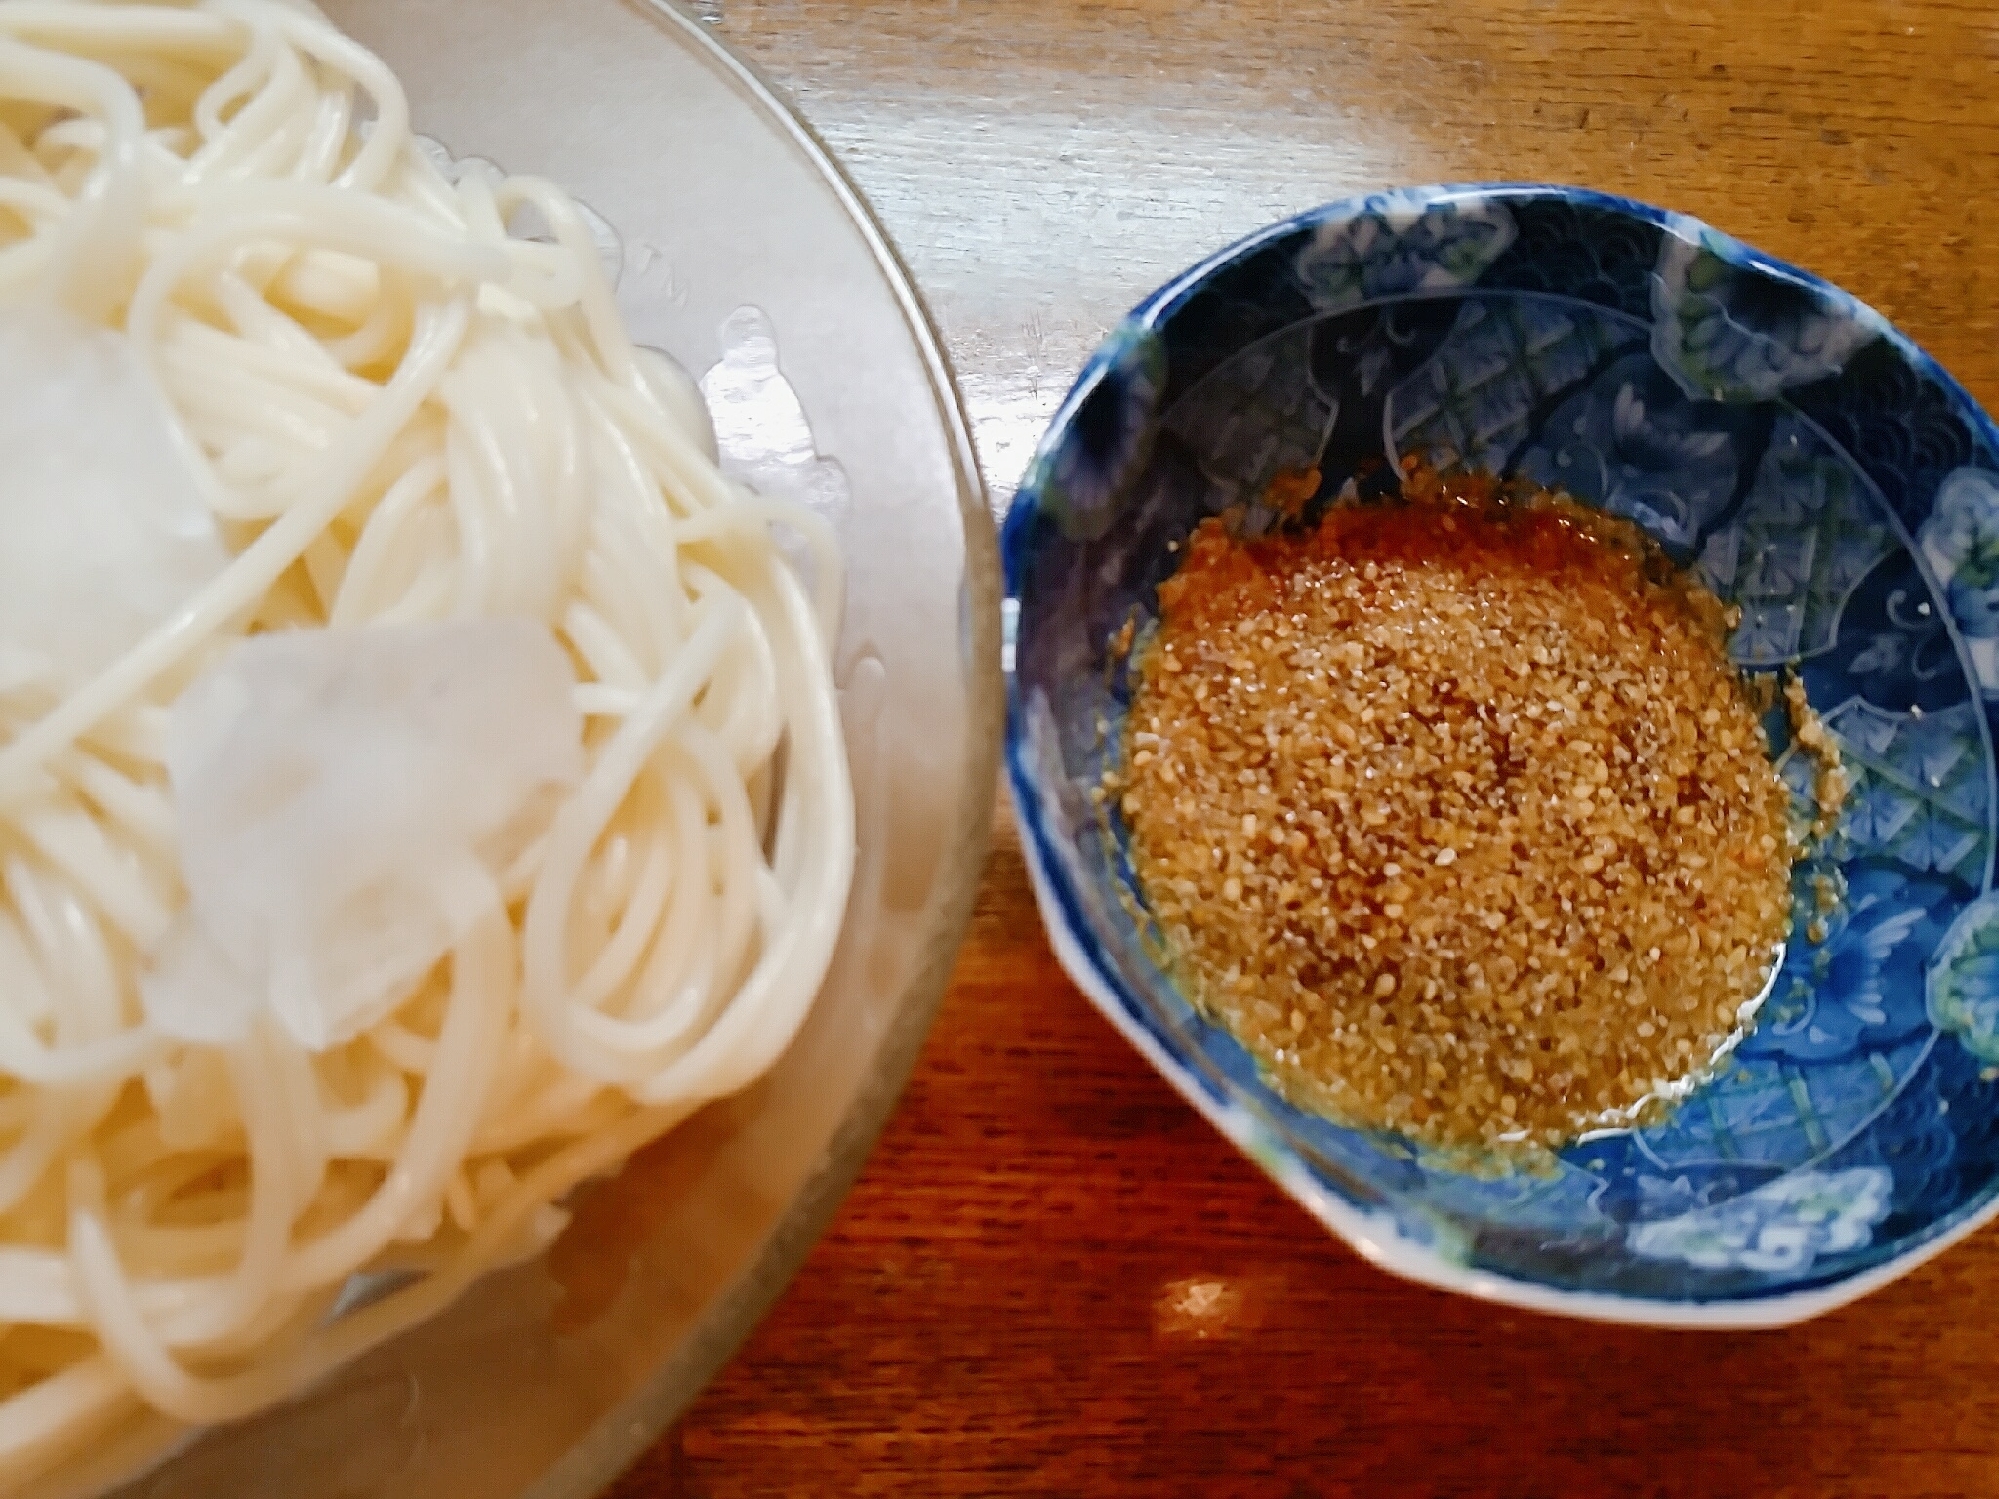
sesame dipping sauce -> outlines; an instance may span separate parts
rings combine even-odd
[[[1742,1036],[1772,971],[1790,920],[1789,873],[1799,840],[1760,719],[1775,681],[1746,681],[1727,658],[1728,610],[1631,526],[1552,494],[1503,488],[1487,475],[1443,477],[1409,466],[1399,501],[1335,505],[1312,530],[1244,542],[1211,519],[1190,538],[1180,570],[1159,587],[1159,626],[1136,646],[1116,795],[1141,890],[1189,997],[1242,1040],[1288,1097],[1349,1124],[1393,1129],[1434,1147],[1534,1153],[1602,1127],[1648,1122]]]

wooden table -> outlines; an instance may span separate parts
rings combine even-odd
[[[1329,1239],[1182,1105],[1074,991],[1049,957],[1003,807],[1002,831],[956,980],[910,1089],[846,1207],[777,1308],[684,1421],[613,1490],[621,1499],[752,1494],[1261,1493],[1284,1495],[1999,1494],[1999,1231],[1989,1231],[1859,1306],[1791,1331],[1732,1336],[1615,1330],[1494,1309],[1390,1280]],[[705,0],[721,33],[791,93],[874,201],[947,332],[998,506],[1084,354],[1121,312],[1172,272],[1272,217],[1393,182],[1513,178],[1579,182],[1683,209],[1842,283],[1901,323],[1990,406],[1999,406],[1999,11],[1982,0],[1461,0],[1110,0]]]

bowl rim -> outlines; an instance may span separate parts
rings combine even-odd
[[[1902,1277],[1999,1217],[1999,1180],[1988,1185],[1983,1198],[1930,1225],[1891,1258],[1820,1284],[1704,1300],[1573,1289],[1521,1279],[1461,1263],[1408,1233],[1386,1208],[1370,1210],[1347,1200],[1317,1180],[1294,1150],[1235,1099],[1209,1086],[1130,1013],[1092,943],[1079,939],[1083,908],[1066,869],[1050,855],[1045,800],[1028,749],[1028,730],[1008,654],[1005,766],[1012,808],[1039,913],[1057,960],[1076,986],[1187,1102],[1312,1216],[1371,1263],[1406,1280],[1500,1305],[1606,1323],[1657,1327],[1751,1329],[1790,1326],[1847,1305]],[[1253,231],[1168,280],[1139,302],[1092,353],[1046,429],[1000,531],[1008,617],[1017,626],[1021,611],[1022,569],[1041,498],[1031,478],[1061,444],[1081,405],[1108,371],[1119,330],[1160,328],[1196,291],[1273,242],[1306,229],[1346,223],[1389,202],[1479,204],[1554,199],[1610,211],[1696,243],[1719,243],[1733,262],[1806,290],[1842,314],[1874,326],[1906,364],[1945,395],[1955,415],[1999,452],[1999,425],[1937,360],[1872,307],[1825,278],[1756,249],[1690,215],[1586,187],[1535,181],[1493,181],[1410,185],[1328,201]]]
[[[964,536],[968,707],[962,805],[945,843],[963,852],[930,895],[918,967],[894,1003],[871,1065],[815,1165],[746,1266],[702,1312],[671,1355],[597,1420],[522,1491],[522,1499],[589,1499],[615,1480],[685,1412],[754,1329],[793,1277],[843,1201],[901,1096],[940,1005],[970,918],[989,852],[1005,704],[1000,645],[1003,580],[989,498],[954,369],[939,330],[899,250],[859,188],[782,91],[673,0],[620,0],[728,77],[820,175],[869,249],[899,309],[909,338],[926,369],[936,418],[949,445]]]

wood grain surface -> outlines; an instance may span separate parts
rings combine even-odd
[[[768,1319],[680,1425],[612,1490],[617,1499],[768,1494],[1791,1495],[1999,1495],[1999,1230],[1989,1231],[1863,1303],[1795,1330],[1734,1335],[1615,1330],[1491,1308],[1389,1279],[1328,1238],[1179,1101],[1073,990],[1049,956],[1003,807],[1002,830],[956,979],[909,1092],[831,1230]],[[1999,405],[1999,11],[1986,0],[1617,0],[1131,0],[1069,5],[1050,0],[705,0],[700,12],[793,97],[870,197],[908,260],[950,343],[998,507],[1088,348],[1127,307],[1177,269],[1283,213],[1393,183],[1504,178],[1579,182],[1685,210],[1839,282],[1898,321],[1990,406]]]

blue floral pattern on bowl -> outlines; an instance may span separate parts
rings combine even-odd
[[[1801,1169],[1725,1202],[1641,1224],[1630,1235],[1631,1250],[1646,1257],[1677,1260],[1705,1270],[1741,1269],[1763,1274],[1795,1274],[1808,1270],[1818,1257],[1864,1247],[1889,1207],[1891,1174],[1880,1167],[1857,1167],[1830,1173]]]
[[[1966,909],[1939,947],[1932,964],[1928,988],[1929,1016],[1939,1030],[1955,1035],[1967,1050],[1986,1064],[1999,1064],[1999,898],[1989,893]]]
[[[1445,291],[1469,285],[1516,239],[1515,225],[1504,206],[1494,201],[1467,200],[1447,192],[1417,189],[1381,193],[1362,200],[1351,214],[1337,223],[1324,222],[1295,260],[1295,273],[1314,306],[1321,312],[1334,312],[1386,297]]]
[[[1149,458],[1157,422],[1165,353],[1156,332],[1138,320],[1128,320],[1111,333],[1097,351],[1061,416],[1073,430],[1074,440],[1038,455],[1027,482],[1034,484],[1043,506],[1073,540],[1096,540],[1115,522],[1121,489]]]
[[[1921,552],[1946,594],[1950,614],[1964,640],[1974,675],[1985,695],[1999,695],[1999,474],[1968,466],[1951,472],[1938,489],[1934,507],[1917,536]]]
[[[1573,188],[1525,186],[1409,189],[1311,211],[1226,250],[1144,301],[1092,359],[1046,436],[1005,524],[1003,555],[1018,614],[1007,761],[1029,867],[1058,958],[1088,995],[1187,1098],[1320,1219],[1389,1269],[1493,1299],[1619,1320],[1761,1326],[1810,1316],[1883,1282],[1999,1212],[1999,894],[1993,890],[1999,702],[1999,430],[1924,353],[1847,294],[1683,217]],[[1118,809],[1091,796],[1110,763],[1129,689],[1112,637],[1151,618],[1180,544],[1204,517],[1226,512],[1248,533],[1282,523],[1259,499],[1278,472],[1319,473],[1311,514],[1340,493],[1391,493],[1406,454],[1525,475],[1636,521],[1742,611],[1729,648],[1745,670],[1797,672],[1854,781],[1838,826],[1794,873],[1795,927],[1756,1028],[1721,1072],[1657,1126],[1575,1142],[1546,1173],[1470,1175],[1403,1140],[1299,1112],[1271,1090],[1246,1052],[1177,993],[1147,936]],[[1815,762],[1791,748],[1781,712],[1769,720],[1780,769],[1807,814]]]
[[[1772,401],[1788,389],[1838,375],[1851,355],[1887,330],[1879,316],[1845,296],[1690,220],[1675,217],[1663,241],[1653,284],[1651,353],[1656,362],[1691,398],[1733,403]]]

